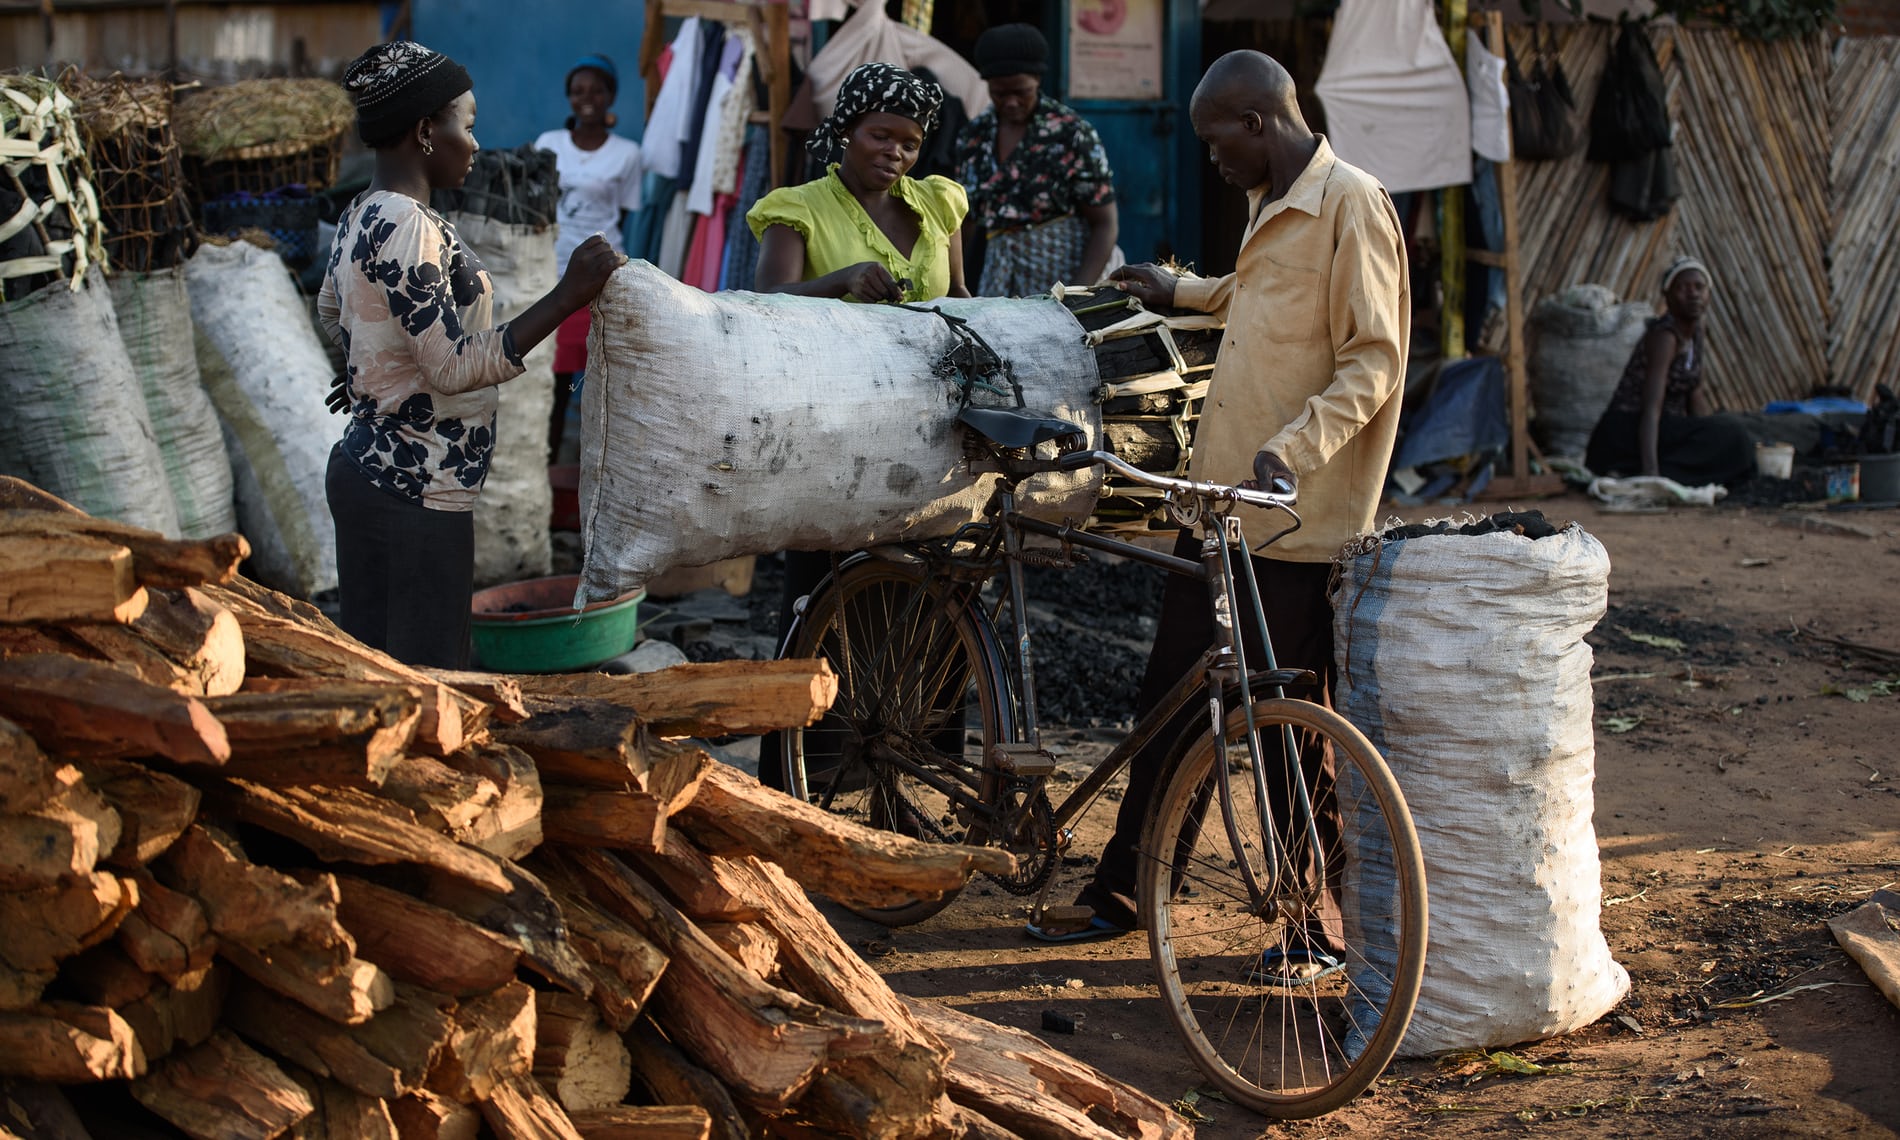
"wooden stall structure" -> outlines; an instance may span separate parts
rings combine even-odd
[[[646,111],[650,117],[661,84],[657,61],[666,44],[664,21],[669,17],[681,18],[694,17],[750,27],[756,45],[755,64],[768,89],[768,109],[752,113],[751,122],[768,124],[770,132],[771,187],[782,186],[785,173],[786,144],[781,125],[791,99],[789,8],[782,0],[648,0],[639,71],[645,81]]]

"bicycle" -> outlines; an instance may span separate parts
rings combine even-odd
[[[1401,792],[1378,752],[1357,729],[1323,704],[1286,696],[1284,689],[1319,683],[1312,671],[1279,668],[1273,660],[1237,504],[1284,512],[1293,522],[1262,547],[1299,526],[1292,490],[1259,491],[1153,475],[1085,445],[1074,425],[1010,409],[965,407],[974,470],[1001,476],[983,517],[944,539],[908,543],[845,557],[803,602],[783,648],[786,656],[827,658],[840,681],[837,701],[819,723],[780,737],[786,790],[872,826],[938,842],[1002,845],[1018,857],[1017,871],[995,881],[1016,895],[1045,895],[1076,818],[1177,711],[1196,701],[1207,707],[1207,725],[1173,746],[1143,837],[1138,902],[1167,1012],[1197,1064],[1228,1097],[1268,1115],[1294,1119],[1329,1113],[1368,1087],[1398,1050],[1417,996],[1425,959],[1426,903],[1422,856]],[[1218,643],[1057,806],[1046,795],[1057,761],[1040,743],[1022,567],[1072,565],[1076,548],[1114,554],[1208,582]],[[1016,492],[1034,474],[1099,466],[1160,491],[1176,522],[1201,531],[1199,562],[1021,514]],[[1253,670],[1231,617],[1244,587],[1267,660]],[[921,921],[950,904],[951,896],[861,913],[891,926]],[[1332,963],[1306,955],[1327,912],[1338,913]],[[1305,978],[1268,968],[1272,953],[1320,964]],[[1012,642],[998,638],[996,617],[1009,609]]]

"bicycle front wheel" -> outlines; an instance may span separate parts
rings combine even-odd
[[[939,581],[906,564],[867,559],[851,563],[811,596],[790,647],[789,656],[826,658],[839,680],[838,698],[818,724],[781,733],[786,791],[857,822],[934,842],[982,845],[989,839],[986,808],[1000,793],[1000,777],[985,761],[989,744],[1003,739],[1008,696],[993,638],[975,606],[951,582]],[[895,927],[920,921],[942,910],[955,893],[894,907],[856,909],[863,916]]]
[[[1263,778],[1257,781],[1246,708],[1228,712],[1223,751],[1206,732],[1180,758],[1147,828],[1139,890],[1164,1003],[1190,1054],[1211,1080],[1229,1097],[1267,1115],[1287,1119],[1318,1116],[1340,1107],[1370,1085],[1398,1051],[1416,1001],[1424,964],[1427,922],[1423,859],[1398,783],[1367,738],[1336,712],[1306,700],[1262,699],[1251,706]],[[1288,740],[1302,760],[1297,771],[1286,762]]]

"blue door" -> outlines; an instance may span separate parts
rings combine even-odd
[[[1069,103],[1095,127],[1102,140],[1115,176],[1120,227],[1119,245],[1130,263],[1172,256],[1191,263],[1199,259],[1200,225],[1182,206],[1199,200],[1200,149],[1188,125],[1186,105],[1198,75],[1200,49],[1199,0],[1063,0],[1056,51]]]

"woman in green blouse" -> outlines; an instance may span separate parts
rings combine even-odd
[[[918,301],[971,296],[963,280],[960,228],[969,207],[963,186],[939,175],[920,180],[908,178],[943,98],[942,88],[888,63],[867,63],[853,70],[842,83],[834,112],[819,126],[809,145],[815,160],[828,170],[823,179],[770,192],[747,213],[747,222],[762,242],[754,289],[865,302]]]

